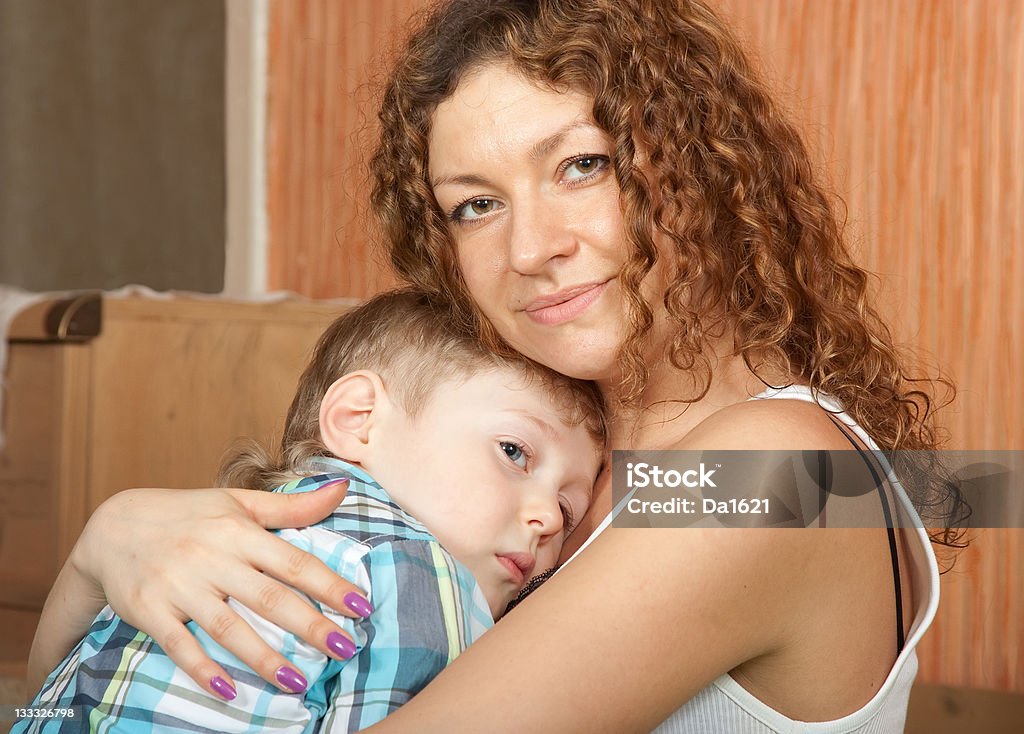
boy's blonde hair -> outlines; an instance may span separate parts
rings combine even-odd
[[[403,289],[380,294],[335,320],[320,337],[310,362],[300,379],[288,414],[279,450],[274,454],[253,440],[242,443],[223,463],[217,481],[222,486],[270,489],[309,472],[305,467],[313,456],[331,456],[321,441],[319,427],[320,404],[329,387],[341,376],[357,370],[371,370],[380,376],[390,396],[411,416],[417,415],[439,383],[465,380],[481,371],[512,368],[540,386],[555,400],[567,425],[583,424],[599,446],[603,446],[607,436],[601,395],[593,383],[567,377],[523,357],[499,356],[488,350],[476,336],[456,318],[451,308],[434,296],[414,289]]]

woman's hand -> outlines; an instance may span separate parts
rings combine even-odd
[[[277,670],[293,665],[264,642],[225,601],[228,595],[337,660],[343,657],[327,643],[329,635],[337,643],[334,633],[349,636],[284,585],[288,584],[349,617],[366,616],[372,609],[358,588],[335,575],[324,563],[263,529],[306,526],[323,518],[340,503],[348,483],[344,480],[312,492],[289,494],[220,489],[184,490],[139,489],[122,492],[102,504],[92,516],[47,602],[33,648],[32,675],[51,669],[60,659],[44,659],[67,651],[46,651],[48,630],[57,637],[80,636],[88,627],[68,631],[66,621],[82,618],[81,610],[95,612],[95,599],[102,593],[122,619],[150,635],[177,665],[203,687],[224,698],[233,698],[233,681],[205,652],[184,624],[191,619],[265,679],[287,692],[293,691],[277,679]]]

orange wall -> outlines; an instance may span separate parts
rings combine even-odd
[[[270,5],[268,147],[268,210],[270,226],[268,288],[292,290],[313,297],[370,296],[393,282],[387,267],[370,250],[363,220],[366,204],[365,146],[373,139],[372,129],[365,128],[374,115],[368,79],[379,70],[384,41],[423,0],[273,0]]]
[[[1024,282],[1024,3],[1014,0],[724,0],[719,4],[762,58],[832,174],[836,188],[848,204],[851,237],[867,267],[882,276],[882,301],[899,338],[942,367],[958,384],[958,400],[943,418],[954,447],[969,449],[1024,449],[1024,291],[1017,285]],[[1024,691],[1024,530],[989,530],[980,535],[943,578],[940,612],[920,651],[922,681]]]
[[[761,60],[848,205],[850,237],[867,267],[881,275],[880,299],[900,339],[943,368],[958,384],[959,400],[943,419],[955,448],[1024,449],[1024,289],[1024,197],[1024,1],[1015,0],[720,0],[717,5]],[[358,141],[372,138],[361,115],[372,118],[367,76],[380,73],[381,39],[389,39],[421,0],[273,0],[271,4],[269,145],[270,285],[314,296],[367,296],[391,282],[385,266],[373,259],[360,213],[367,190]],[[922,681],[1024,691],[1024,531],[985,531],[943,579],[943,600],[938,619],[921,650]]]

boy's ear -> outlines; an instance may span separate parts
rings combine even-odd
[[[378,375],[373,372],[362,370],[347,374],[335,381],[326,392],[321,402],[319,420],[321,438],[326,448],[333,454],[342,459],[358,463],[365,459],[369,447],[371,426],[373,422],[374,411],[384,396],[383,385]]]

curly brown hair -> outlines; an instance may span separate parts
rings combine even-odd
[[[656,236],[669,242],[677,275],[663,296],[674,331],[668,356],[675,367],[695,374],[699,390],[681,402],[694,402],[706,394],[711,378],[707,341],[727,327],[735,334],[735,349],[756,376],[784,372],[837,399],[885,450],[934,449],[937,445],[932,396],[937,381],[953,392],[948,381],[909,375],[888,328],[868,299],[870,276],[851,260],[829,193],[816,180],[809,154],[797,129],[787,121],[732,34],[706,5],[692,0],[452,0],[422,14],[386,85],[380,107],[381,137],[371,161],[373,207],[381,222],[393,265],[401,278],[442,295],[498,349],[503,346],[491,326],[479,316],[460,276],[457,258],[428,179],[428,144],[432,115],[469,69],[487,62],[505,62],[531,80],[556,90],[572,89],[593,99],[592,118],[614,141],[612,161],[620,193],[628,258],[619,275],[633,326],[620,354],[625,373],[615,397],[628,406],[639,399],[649,376],[641,349],[653,326],[653,308],[641,295],[640,284],[657,260]]]

